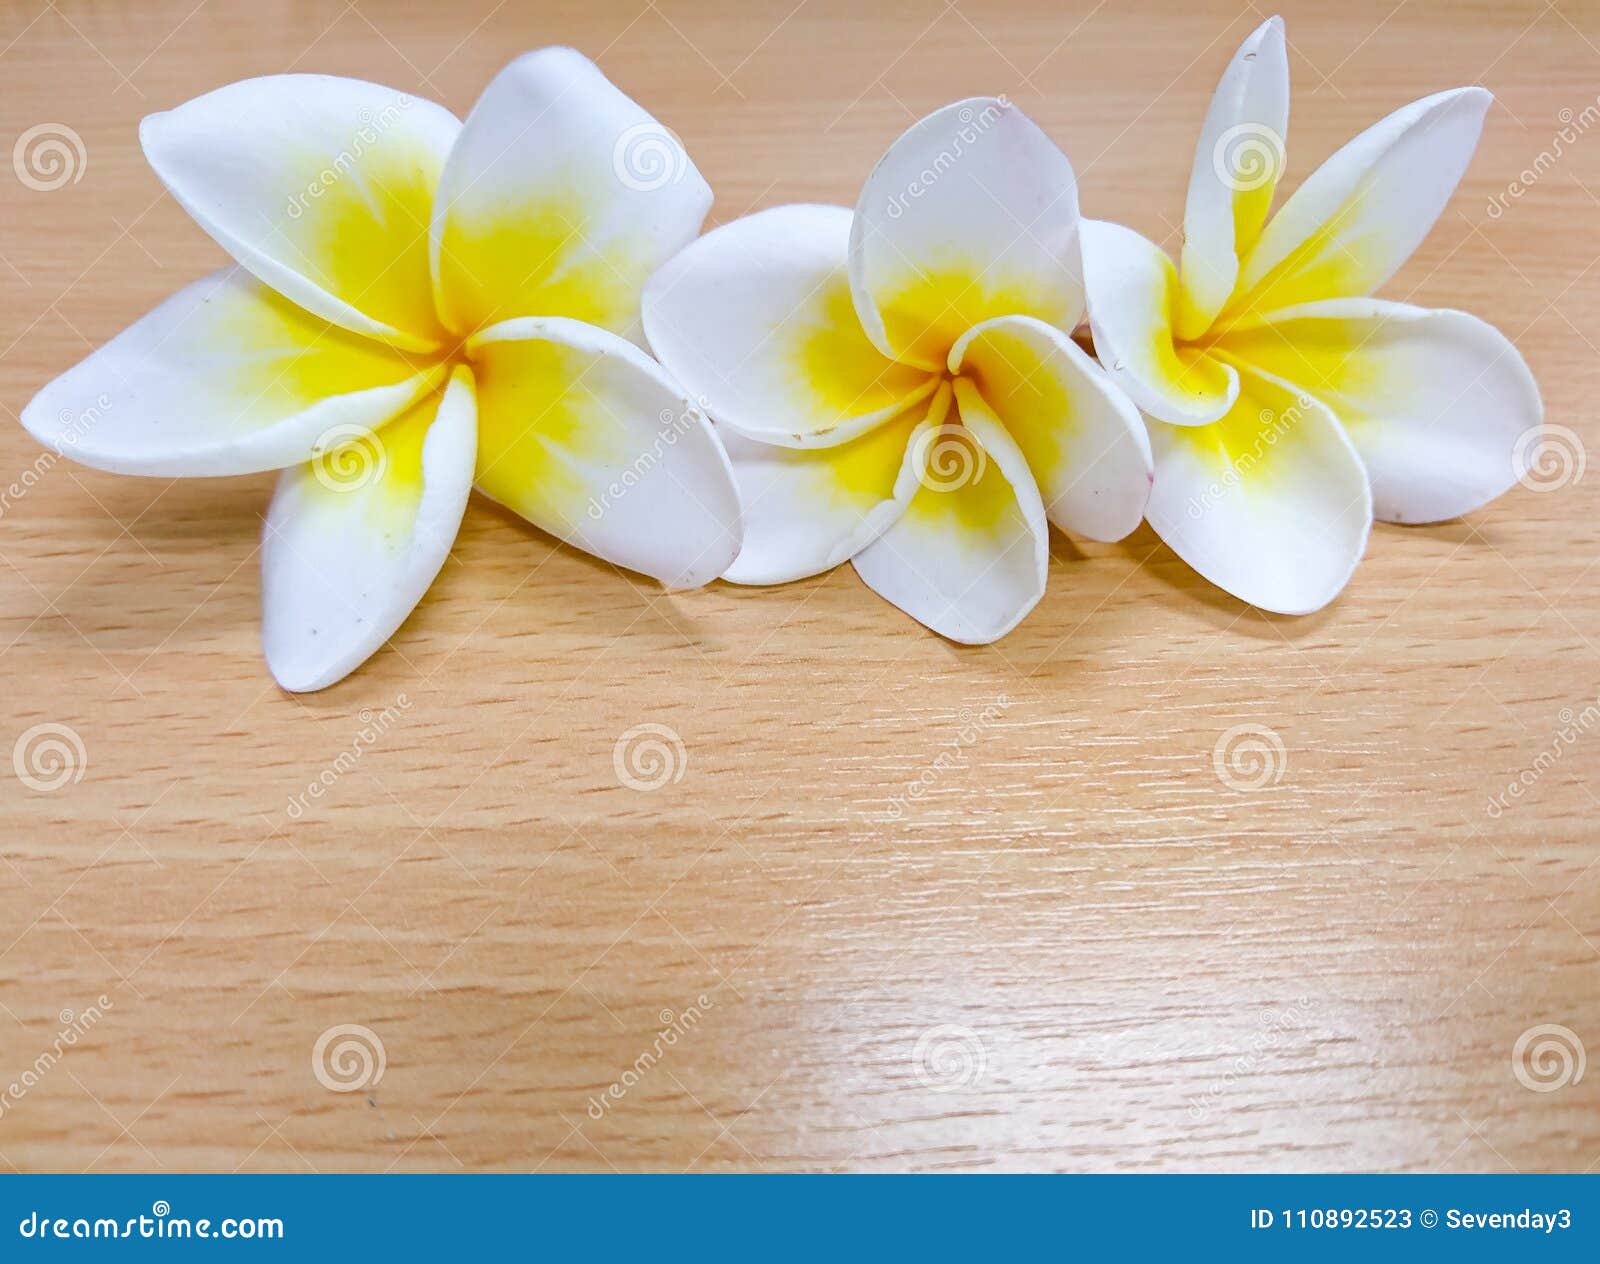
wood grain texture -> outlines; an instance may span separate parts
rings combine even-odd
[[[963,650],[926,633],[841,571],[778,590],[663,594],[473,501],[451,564],[389,648],[336,689],[297,699],[275,689],[258,655],[257,537],[272,478],[185,482],[116,478],[57,463],[0,514],[0,758],[34,724],[68,724],[85,743],[82,779],[45,794],[0,774],[0,1092],[93,1005],[102,1015],[0,1113],[0,1166],[22,1170],[895,1169],[1593,1170],[1600,1162],[1600,1070],[1553,1092],[1528,1091],[1513,1072],[1513,1046],[1530,1027],[1559,1023],[1600,1056],[1600,854],[1593,783],[1600,733],[1582,714],[1600,695],[1599,470],[1435,528],[1376,528],[1364,566],[1333,607],[1303,620],[1266,617],[1206,586],[1144,529],[1118,546],[1054,538],[1049,594],[1016,633],[994,647]],[[964,94],[1004,91],[1061,142],[1079,169],[1086,213],[1124,221],[1175,248],[1193,138],[1216,75],[1261,13],[1223,2],[1091,5],[1081,0],[716,0],[388,3],[5,0],[0,40],[6,143],[41,121],[70,125],[87,146],[81,180],[46,193],[0,178],[0,474],[18,479],[41,455],[14,418],[38,386],[222,256],[155,182],[136,146],[136,120],[228,80],[294,68],[369,77],[464,109],[516,51],[574,43],[679,133],[718,194],[714,221],[798,199],[850,203],[876,156],[914,117]],[[1600,11],[1588,0],[1383,4],[1286,4],[1294,84],[1289,183],[1388,109],[1438,88],[1481,81],[1498,95],[1479,154],[1442,222],[1385,294],[1485,314],[1517,341],[1539,378],[1551,421],[1600,443],[1600,134],[1581,123],[1600,90]],[[365,1092],[329,1092],[312,1072],[313,1045],[338,1024],[370,1027],[386,1052],[384,1076]],[[1241,723],[1268,726],[1285,746],[1280,781],[1230,790],[1212,766],[1218,739]],[[618,782],[618,736],[644,723],[682,735],[682,778],[651,793]],[[1536,767],[1534,784],[1496,818],[1489,797]],[[1554,163],[1535,165],[1566,119],[1583,130]],[[343,770],[296,820],[289,803],[332,767]],[[353,760],[364,712],[396,716]]]

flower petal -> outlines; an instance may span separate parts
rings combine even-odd
[[[1035,606],[1044,592],[1048,559],[1048,527],[1039,493],[1023,455],[968,380],[954,383],[962,424],[927,429],[913,444],[921,481],[904,514],[882,536],[855,555],[852,565],[870,588],[929,628],[957,643],[986,644],[1008,633]]]
[[[1206,427],[1150,426],[1156,476],[1146,517],[1173,551],[1208,580],[1246,602],[1273,612],[1301,615],[1322,607],[1342,590],[1363,554],[1372,519],[1370,490],[1359,457],[1326,407],[1265,376],[1243,373],[1238,401],[1227,417]]]
[[[1483,88],[1462,88],[1433,95],[1405,106],[1350,141],[1307,178],[1264,229],[1253,250],[1243,259],[1237,291],[1224,314],[1261,313],[1324,298],[1365,296],[1377,289],[1399,269],[1431,229],[1469,164],[1493,97]]]
[[[1174,343],[1174,327],[1179,289],[1178,274],[1164,252],[1138,233],[1110,222],[1086,220],[1083,224],[1084,259],[1089,298],[1089,314],[1097,357],[1116,383],[1145,413],[1172,424],[1197,425],[1217,420],[1230,410],[1240,391],[1236,372],[1201,351]]]
[[[938,376],[888,359],[868,339],[853,308],[846,260],[852,217],[848,208],[795,204],[760,212],[711,231],[668,262],[647,284],[643,302],[643,321],[651,347],[690,394],[698,398],[720,425],[770,445],[809,447],[843,443],[933,394]]]
[[[629,336],[636,332],[641,288],[654,269],[696,237],[713,196],[675,136],[612,84],[592,62],[572,49],[554,47],[523,55],[498,74],[476,104],[448,161],[433,212],[433,265],[440,312],[451,327],[465,334],[516,317],[555,316],[577,319]]]
[[[429,283],[427,236],[434,189],[461,124],[442,107],[372,83],[323,75],[290,74],[236,82],[142,121],[140,137],[147,158],[170,192],[212,237],[261,280],[303,307],[348,329],[417,349],[438,345],[444,335],[434,312]]]
[[[1413,523],[1446,520],[1476,509],[1509,489],[1526,470],[1528,455],[1537,447],[1525,438],[1542,424],[1543,409],[1533,376],[1516,348],[1493,327],[1465,313],[1366,299],[1336,299],[1292,308],[1226,334],[1219,348],[1319,398],[1336,414],[1360,454],[1371,479],[1376,517],[1388,521]]]
[[[327,432],[380,426],[445,377],[443,367],[415,364],[385,345],[353,335],[312,316],[238,269],[230,267],[189,285],[41,390],[24,410],[21,422],[38,441],[89,466],[120,473],[169,476],[247,474],[307,461]]]
[[[1180,273],[1182,284],[1177,329],[1180,338],[1191,339],[1203,336],[1232,293],[1239,271],[1239,258],[1253,246],[1266,219],[1284,163],[1289,111],[1289,75],[1282,18],[1273,17],[1256,29],[1240,47],[1217,85],[1197,144],[1187,197]]]
[[[942,385],[929,406],[927,418],[909,411],[844,444],[820,449],[796,449],[760,443],[730,431],[723,432],[743,506],[745,536],[742,550],[723,578],[739,584],[779,584],[824,572],[853,556],[894,524],[920,485],[915,443],[919,435],[943,422],[951,403],[951,388]]]
[[[1041,493],[1049,520],[1057,526],[1102,541],[1119,540],[1137,528],[1143,517],[1152,479],[1151,455],[1145,424],[1133,404],[1065,333],[1033,318],[1009,316],[987,321],[964,334],[950,353],[949,371],[969,377],[1024,455]]]
[[[850,245],[850,275],[856,308],[869,339],[888,356],[932,370],[940,369],[954,340],[973,325],[996,315],[1031,315],[1069,330],[1080,320],[1084,307],[1076,178],[1068,159],[1024,113],[999,98],[974,98],[942,108],[915,124],[895,142],[870,175],[857,204]]]
[[[738,555],[742,536],[739,500],[726,453],[707,420],[663,369],[634,345],[599,328],[560,318],[526,318],[494,325],[470,342],[478,381],[480,422],[476,484],[481,491],[550,533],[611,563],[647,574],[672,587],[695,587],[721,575]]]
[[[429,397],[375,434],[369,433],[282,474],[264,525],[262,563],[263,645],[270,670],[283,689],[299,692],[321,689],[343,678],[381,647],[415,608],[446,560],[461,522],[471,485],[476,427],[471,372],[462,366],[442,393]]]

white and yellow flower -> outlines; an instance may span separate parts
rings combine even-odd
[[[272,674],[289,690],[319,689],[345,676],[380,647],[407,617],[445,562],[473,485],[543,529],[603,559],[681,587],[716,578],[739,552],[738,496],[721,442],[679,386],[636,345],[640,290],[652,270],[694,238],[712,201],[710,190],[667,132],[576,51],[552,47],[517,59],[490,84],[464,125],[441,107],[370,83],[318,75],[283,75],[235,83],[143,121],[142,147],[169,191],[238,264],[190,285],[45,388],[24,411],[23,423],[37,439],[95,468],[144,475],[225,475],[284,469],[265,523],[262,550],[263,644]]]
[[[1024,114],[1000,99],[978,98],[946,106],[908,129],[873,170],[855,208],[791,204],[716,228],[667,264],[646,287],[642,314],[650,344],[666,366],[706,405],[727,441],[745,508],[745,543],[726,578],[744,584],[781,583],[822,572],[849,558],[867,585],[924,624],[955,641],[981,644],[1006,634],[1035,605],[1045,588],[1048,523],[1100,540],[1116,540],[1139,525],[1150,486],[1150,447],[1138,412],[1069,336],[1084,310],[1076,181],[1068,160]]]
[[[1090,317],[1097,356],[1150,419],[1156,474],[1147,518],[1171,548],[1207,579],[1250,603],[1278,613],[1305,613],[1323,606],[1343,588],[1363,554],[1373,517],[1407,524],[1445,520],[1475,509],[1508,489],[1526,469],[1543,414],[1537,388],[1520,354],[1497,330],[1463,312],[1427,309],[1368,297],[1404,263],[1434,224],[1471,160],[1492,97],[1480,87],[1443,92],[1405,106],[1354,139],[1325,162],[1269,220],[1268,214],[1283,158],[1290,95],[1283,23],[1273,17],[1244,42],[1218,85],[1197,144],[1186,206],[1180,268],[1141,235],[1111,223],[1085,222],[1084,241]]]

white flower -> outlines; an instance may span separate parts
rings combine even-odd
[[[1069,336],[1084,309],[1076,181],[1068,160],[1024,114],[1000,99],[977,98],[941,109],[907,130],[871,173],[855,209],[798,204],[761,212],[712,231],[666,265],[645,289],[643,316],[650,343],[663,362],[708,408],[728,443],[745,510],[746,543],[726,578],[748,584],[780,583],[823,572],[848,558],[871,588],[929,627],[953,640],[981,644],[1004,635],[1036,604],[1045,586],[1049,522],[1101,541],[1119,539],[1139,525],[1150,487],[1150,447],[1138,412]]]
[[[1355,138],[1314,172],[1270,220],[1267,215],[1283,160],[1290,97],[1283,23],[1274,17],[1247,38],[1218,84],[1197,145],[1186,206],[1181,269],[1142,236],[1113,224],[1085,222],[1084,243],[1091,326],[1098,358],[1150,418],[1156,477],[1147,517],[1169,546],[1207,579],[1248,602],[1279,613],[1305,613],[1325,605],[1345,586],[1364,551],[1372,520],[1414,523],[1452,519],[1500,495],[1525,471],[1533,444],[1517,442],[1542,423],[1542,408],[1532,375],[1514,347],[1493,328],[1467,314],[1368,298],[1403,264],[1434,224],[1470,161],[1492,97],[1480,87],[1444,92],[1407,105]]]
[[[637,346],[639,293],[648,274],[697,234],[712,193],[684,155],[671,181],[642,186],[619,170],[618,143],[656,122],[575,51],[553,47],[518,58],[491,83],[464,125],[440,106],[365,82],[303,73],[241,81],[144,120],[140,135],[147,158],[175,198],[239,263],[187,287],[44,389],[25,410],[22,422],[37,439],[99,469],[149,475],[224,475],[283,469],[263,534],[263,643],[272,674],[289,690],[321,689],[352,671],[392,635],[426,591],[451,549],[472,485],[542,528],[599,557],[681,587],[716,578],[739,552],[738,496],[720,439],[678,386]]]

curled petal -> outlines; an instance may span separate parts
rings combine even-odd
[[[1234,369],[1189,346],[1176,343],[1174,329],[1179,289],[1177,272],[1163,251],[1134,231],[1109,222],[1083,221],[1085,267],[1089,294],[1089,315],[1098,359],[1114,381],[1146,414],[1176,425],[1201,425],[1218,419],[1229,411],[1238,395],[1239,383]]]
[[[1371,481],[1376,517],[1389,522],[1418,523],[1449,519],[1474,510],[1509,489],[1525,473],[1544,414],[1537,387],[1523,358],[1502,334],[1472,315],[1367,299],[1338,299],[1299,306],[1231,331],[1217,344],[1224,353],[1260,368],[1323,401],[1334,412],[1362,457]]]
[[[343,443],[282,474],[264,525],[262,560],[263,644],[268,666],[281,687],[298,692],[321,689],[343,678],[379,649],[411,613],[439,572],[455,539],[470,490],[474,455],[475,421],[471,372],[462,366],[442,393],[430,397],[379,431],[352,433]]]
[[[844,443],[929,396],[937,385],[937,375],[889,360],[866,337],[852,305],[846,260],[853,213],[837,206],[791,205],[760,212],[711,231],[676,256],[653,276],[644,294],[643,319],[650,345],[668,369],[720,424],[767,445],[810,447]]]
[[[429,288],[427,229],[436,183],[461,125],[444,108],[376,84],[324,75],[288,74],[240,81],[143,120],[139,134],[146,156],[171,193],[210,236],[262,281],[310,311],[350,330],[420,350],[437,345],[446,337],[436,318]]]
[[[1282,18],[1273,17],[1256,29],[1239,48],[1214,92],[1195,152],[1186,205],[1181,269],[1182,291],[1176,331],[1182,339],[1202,336],[1235,289],[1240,257],[1253,246],[1267,215],[1285,162],[1289,106],[1289,75]]]
[[[678,588],[699,586],[723,574],[739,552],[742,536],[739,501],[727,455],[706,418],[662,368],[632,344],[599,328],[568,320],[529,318],[491,326],[470,343],[478,381],[480,422],[476,484],[481,491],[548,532],[596,556]]]
[[[1151,456],[1145,424],[1131,401],[1112,383],[1107,374],[1062,331],[1031,318],[1007,316],[984,322],[959,339],[950,355],[950,372],[968,377],[1021,450],[1038,485],[1050,522],[1095,540],[1116,541],[1135,530],[1143,518],[1152,479]]]
[[[1482,88],[1462,88],[1433,95],[1403,107],[1350,141],[1307,178],[1271,220],[1242,264],[1237,290],[1224,312],[1224,319],[1249,313],[1261,313],[1326,298],[1367,296],[1387,281],[1412,254],[1439,216],[1472,158],[1492,96]]]
[[[903,515],[882,536],[855,555],[853,565],[867,586],[932,630],[960,643],[981,644],[995,641],[1015,627],[1037,603],[1044,592],[1048,561],[1048,525],[1039,493],[1023,455],[968,380],[956,380],[961,424],[931,425],[914,438],[912,446],[920,481]]]
[[[1156,476],[1146,517],[1172,550],[1205,578],[1244,601],[1275,613],[1304,614],[1322,607],[1342,590],[1363,555],[1372,519],[1371,495],[1361,460],[1326,406],[1260,374],[1242,374],[1239,399],[1226,418],[1203,427],[1150,426]]]
[[[451,328],[463,334],[518,317],[564,317],[579,320],[631,337],[637,332],[640,292],[651,271],[695,238],[712,201],[711,191],[675,136],[611,83],[593,63],[573,49],[554,47],[523,55],[497,74],[470,114],[444,170],[432,215],[432,262],[440,313]]]
[[[228,268],[187,286],[39,392],[22,413],[23,424],[37,440],[92,467],[121,473],[170,476],[246,474],[304,462],[331,430],[378,427],[444,378],[446,370],[437,364],[415,363],[387,346],[349,333],[309,314],[237,268]]]
[[[852,557],[894,524],[920,485],[915,440],[931,426],[938,426],[948,411],[952,391],[945,384],[932,399],[926,420],[919,411],[909,411],[846,443],[826,448],[796,449],[763,444],[727,431],[725,439],[743,505],[745,537],[739,556],[723,578],[742,584],[778,584],[820,573]]]
[[[856,310],[869,337],[886,356],[937,371],[956,338],[974,324],[997,315],[1031,315],[1069,330],[1080,320],[1084,307],[1076,178],[1068,159],[1026,115],[1002,99],[975,98],[947,106],[916,123],[893,144],[869,177],[858,202],[850,242],[850,275]]]

